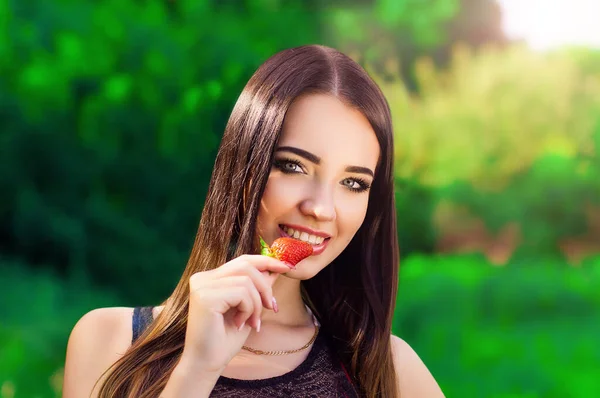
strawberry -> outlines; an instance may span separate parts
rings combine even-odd
[[[295,267],[297,263],[313,254],[313,248],[311,244],[300,240],[288,237],[283,237],[276,239],[270,247],[265,243],[261,236],[260,238],[261,248],[261,254],[272,257],[289,264],[293,267]]]

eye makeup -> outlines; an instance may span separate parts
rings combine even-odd
[[[295,159],[283,157],[284,158],[278,158],[274,160],[273,165],[276,169],[280,170],[283,174],[304,174],[306,169],[303,164],[299,161]],[[364,192],[370,189],[371,185],[365,179],[357,177],[348,177],[343,180],[339,183],[351,191],[357,193]],[[360,187],[353,187],[343,183],[345,181],[351,181],[357,183]],[[294,166],[298,168],[294,170]]]

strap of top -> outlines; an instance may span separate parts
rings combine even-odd
[[[132,343],[136,341],[139,337],[152,322],[153,320],[153,306],[148,306],[146,307],[135,307],[133,312],[132,321]],[[312,317],[314,324],[320,326],[320,324],[308,306],[305,306],[307,310]]]
[[[132,343],[136,341],[137,339],[152,322],[153,320],[153,315],[152,313],[153,307],[135,307],[133,312],[132,323]]]

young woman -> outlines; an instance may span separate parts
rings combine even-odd
[[[107,308],[91,311],[77,323],[68,341],[63,397],[239,397],[440,397],[444,395],[423,363],[405,342],[391,334],[398,279],[398,259],[393,177],[393,134],[389,108],[381,91],[358,64],[334,49],[313,45],[284,50],[267,60],[252,77],[236,103],[221,142],[194,246],[182,278],[170,297],[161,306],[141,308]],[[312,243],[315,252],[292,268],[273,258],[259,255],[259,235],[269,244],[283,235]]]

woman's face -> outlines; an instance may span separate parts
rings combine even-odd
[[[314,254],[299,263],[296,269],[288,273],[289,278],[308,279],[315,275],[339,255],[347,246],[361,225],[365,217],[368,205],[369,192],[380,151],[376,136],[368,120],[359,111],[349,107],[333,96],[318,94],[300,96],[291,106],[287,112],[281,137],[275,149],[274,160],[258,214],[258,232],[269,245],[277,238],[290,235],[313,244]]]

